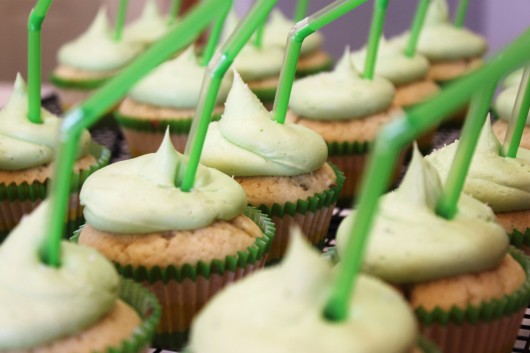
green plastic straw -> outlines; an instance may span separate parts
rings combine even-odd
[[[114,37],[115,42],[116,41],[121,41],[126,18],[126,14],[128,5],[128,0],[120,0],[118,11],[116,18]]]
[[[298,22],[305,18],[307,15],[309,4],[309,0],[298,0],[295,10],[294,14],[294,18],[293,18],[295,22]]]
[[[303,40],[314,32],[339,18],[367,1],[368,0],[340,0],[332,3],[313,15],[308,17],[306,21],[298,22],[288,36],[285,57],[280,75],[278,88],[276,94],[273,108],[275,121],[282,124],[285,122],[289,101],[296,72],[296,68],[300,54]]]
[[[32,123],[39,124],[43,122],[41,118],[41,34],[42,24],[49,8],[51,4],[52,0],[39,0],[36,5],[32,10],[29,16],[28,23],[28,118]]]
[[[64,221],[67,211],[72,168],[76,158],[79,138],[83,130],[95,123],[108,109],[117,103],[137,81],[152,69],[172,56],[175,52],[184,48],[197,38],[215,16],[220,7],[226,4],[225,0],[204,0],[190,11],[186,17],[181,21],[167,34],[116,76],[87,100],[66,115],[59,134],[59,147],[51,185],[50,208],[52,212],[46,240],[41,249],[41,259],[50,266],[60,266],[60,242],[64,229]]]
[[[407,44],[405,51],[405,55],[411,58],[415,56],[417,46],[426,15],[429,6],[430,0],[420,0],[418,5],[410,32],[410,35],[408,39]]]
[[[514,108],[512,115],[503,144],[502,155],[511,158],[515,158],[520,144],[525,127],[527,118],[530,108],[530,65],[525,68],[519,88]]]
[[[227,17],[229,12],[233,5],[233,0],[225,0],[226,2],[224,8],[219,10],[218,15],[212,26],[210,33],[209,39],[204,51],[201,62],[202,66],[207,66],[214,54],[216,48],[219,43],[222,33],[225,21]]]
[[[256,2],[220,50],[221,54],[215,57],[208,67],[203,83],[198,104],[193,121],[186,147],[182,166],[181,166],[177,175],[176,185],[180,185],[181,190],[187,192],[191,190],[193,186],[208,127],[215,104],[216,99],[223,77],[233,62],[235,58],[256,30],[266,19],[268,15],[277,2],[277,0],[261,0]]]
[[[373,80],[375,73],[375,69],[379,44],[383,29],[386,12],[388,5],[389,0],[376,0],[374,4],[374,12],[372,20],[368,43],[367,51],[364,68],[363,77],[364,79]]]
[[[175,23],[180,11],[182,3],[182,0],[172,0],[172,1],[169,13],[168,24],[170,26]]]
[[[469,3],[469,0],[460,0],[455,16],[455,20],[454,23],[455,27],[462,28],[464,25]]]
[[[266,16],[257,27],[255,31],[255,34],[254,39],[252,43],[254,47],[258,48],[262,48],[263,46],[263,39],[264,31],[267,19],[268,16]],[[259,0],[255,0],[255,4],[259,3]]]
[[[390,180],[390,175],[393,169],[399,153],[418,136],[436,126],[453,112],[464,105],[470,98],[472,94],[483,87],[485,82],[495,82],[516,68],[524,65],[530,57],[530,52],[526,49],[530,47],[530,28],[499,55],[488,64],[448,86],[436,96],[427,101],[403,112],[404,117],[393,121],[382,129],[375,141],[367,166],[367,170],[363,176],[356,217],[346,249],[348,256],[343,259],[329,300],[324,311],[324,316],[333,321],[343,321],[348,317],[351,294],[354,290],[355,279],[360,270],[367,239],[372,226],[379,199],[385,190]],[[479,124],[469,121],[475,119],[483,119],[476,113],[466,123],[479,128]],[[444,209],[438,209],[442,214],[451,214],[450,209],[456,205],[446,205]],[[463,139],[459,144],[464,146],[473,142]],[[466,175],[460,172],[459,178],[465,179]],[[469,152],[472,148],[462,147]],[[452,190],[447,190],[450,195]]]

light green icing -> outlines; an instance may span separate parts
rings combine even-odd
[[[500,118],[506,121],[510,121],[512,116],[519,88],[519,85],[513,85],[509,86],[500,93],[495,102],[494,107]],[[526,125],[530,125],[530,113],[529,113],[526,121]]]
[[[266,109],[236,72],[233,85],[227,100],[224,113],[220,121],[210,123],[202,155],[202,164],[217,169],[228,175],[243,176],[292,176],[311,172],[321,167],[327,159],[327,145],[321,136],[309,129],[299,125],[287,123],[279,124],[273,120],[273,114]]]
[[[423,159],[415,147],[414,155],[403,182],[397,190],[382,197],[379,208],[370,237],[363,265],[363,271],[392,283],[411,283],[422,282],[488,270],[498,265],[506,253],[508,245],[508,238],[502,227],[496,223],[494,214],[488,206],[466,195],[461,195],[456,216],[450,221],[436,215],[435,209],[442,190],[442,184],[436,171],[427,160]],[[340,225],[337,234],[337,247],[341,258],[345,257],[344,249],[356,216],[355,210]]]
[[[513,86],[519,86],[522,79],[523,73],[523,69],[520,69],[508,75],[504,81],[504,87],[507,88]]]
[[[499,155],[500,145],[493,132],[488,118],[479,140],[464,187],[464,192],[487,204],[496,212],[524,210],[530,209],[530,151],[522,148],[518,150],[517,158],[507,158]],[[446,178],[458,146],[458,140],[453,143],[432,153],[427,158],[437,170],[443,181]]]
[[[402,48],[394,42],[389,42],[382,36],[380,40],[378,54],[376,64],[375,73],[389,80],[396,85],[401,85],[424,79],[428,73],[429,67],[429,62],[423,55],[416,53],[413,58],[405,55]],[[367,50],[364,46],[362,49],[352,54],[352,58],[356,66],[363,72],[366,59]]]
[[[113,38],[113,32],[108,22],[105,9],[101,8],[88,30],[77,38],[61,47],[58,53],[58,60],[60,64],[65,65],[84,70],[98,72],[106,72],[116,70],[121,68],[130,62],[141,51],[142,46],[124,39],[116,42]]]
[[[269,22],[266,24],[263,35],[263,44],[269,46],[274,46],[285,49],[288,36],[291,30],[295,24],[287,18],[285,16],[280,10],[276,8],[271,13]],[[301,50],[301,55],[306,55],[317,51],[322,46],[323,40],[322,33],[316,32],[304,39]]]
[[[95,228],[106,232],[135,234],[177,230],[191,230],[205,227],[217,220],[231,220],[241,213],[247,202],[245,194],[240,185],[231,178],[216,170],[200,166],[197,172],[193,189],[189,192],[183,192],[175,183],[175,178],[183,163],[183,156],[175,150],[167,132],[157,152],[113,164],[99,170],[90,176],[83,185],[80,196],[81,204],[85,206],[84,213],[87,223]]]
[[[151,73],[140,81],[131,91],[128,95],[135,101],[151,105],[181,109],[195,109],[198,103],[199,97],[206,68],[200,65],[192,47],[190,47],[177,57],[164,63],[158,67]],[[216,100],[217,104],[221,104],[225,101],[229,91],[232,80],[232,74],[228,73],[224,78],[219,89],[219,93]]]
[[[325,72],[303,78],[294,82],[289,108],[297,114],[306,118],[320,120],[345,120],[370,116],[387,110],[391,105],[395,92],[393,85],[388,81],[380,77],[376,77],[372,80],[363,79],[355,68],[350,56],[348,47],[343,56],[332,72]]]
[[[415,344],[417,329],[412,311],[403,298],[395,290],[378,280],[364,275],[358,276],[354,294],[351,299],[349,316],[345,321],[338,323],[325,320],[322,314],[324,306],[329,298],[336,272],[302,237],[297,230],[292,238],[290,248],[282,264],[265,269],[230,286],[214,297],[195,319],[191,331],[190,350],[195,353],[229,352],[234,353],[320,353],[324,352],[343,353],[409,353]]]
[[[139,18],[124,28],[124,35],[125,39],[131,42],[140,44],[145,47],[150,45],[165,34],[171,27],[167,25],[167,20],[161,15],[155,0],[147,0],[144,6],[144,8]]]
[[[36,124],[29,121],[28,116],[28,97],[25,83],[21,76],[17,75],[13,91],[10,98],[7,103],[0,112],[0,169],[5,170],[21,170],[44,165],[50,163],[53,159],[57,142],[61,120],[44,109],[41,109],[42,124]],[[85,131],[81,136],[79,156],[87,155],[91,139],[89,133]]]
[[[38,347],[63,337],[80,332],[98,320],[113,308],[117,297],[119,278],[112,264],[94,250],[67,242],[62,243],[60,268],[47,267],[39,259],[39,249],[46,235],[47,221],[50,217],[48,203],[44,202],[32,213],[24,218],[0,247],[0,328],[0,351],[26,350],[32,347]]]

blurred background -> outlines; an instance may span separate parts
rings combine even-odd
[[[101,5],[108,6],[110,16],[114,16],[119,0],[54,0],[43,27],[43,73],[46,78],[55,65],[55,55],[61,44],[74,38],[87,28]],[[490,53],[497,51],[503,47],[530,26],[530,0],[471,0],[466,23],[467,27],[484,35],[490,44]],[[18,71],[26,75],[26,54],[27,36],[26,23],[30,10],[35,4],[36,0],[0,0],[0,81],[12,81]],[[372,11],[372,2],[368,2],[335,23],[331,24],[322,31],[326,37],[325,48],[336,57],[340,56],[347,44],[353,49],[358,48],[366,43]],[[390,37],[406,30],[409,26],[418,0],[390,0],[384,36]],[[145,0],[129,0],[128,19],[132,20],[139,15]],[[279,0],[278,4],[287,16],[292,16],[296,0]],[[249,9],[255,0],[235,0],[236,10],[241,16]],[[312,0],[310,4],[310,14],[332,2],[331,0]],[[156,0],[164,12],[169,8],[170,0]],[[448,0],[451,9],[455,10],[458,0]],[[185,7],[194,0],[184,0]]]

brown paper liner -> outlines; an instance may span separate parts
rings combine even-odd
[[[510,353],[517,336],[519,327],[524,316],[525,308],[511,315],[493,320],[489,322],[482,322],[475,324],[466,322],[460,325],[451,323],[445,326],[444,325],[436,324],[430,326],[420,325],[421,333],[439,346],[442,352],[459,353]]]
[[[145,131],[141,131],[121,126],[122,131],[129,147],[131,156],[135,157],[149,153],[153,153],[157,151],[161,144],[165,133],[163,132]],[[176,134],[170,133],[171,140],[176,150],[184,154],[185,147],[188,138],[188,134]]]

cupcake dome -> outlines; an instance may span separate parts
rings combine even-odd
[[[162,16],[155,0],[146,0],[143,10],[139,18],[132,22],[124,28],[124,38],[131,43],[136,43],[145,48],[157,41],[160,38],[171,28],[168,24],[168,20]]]

